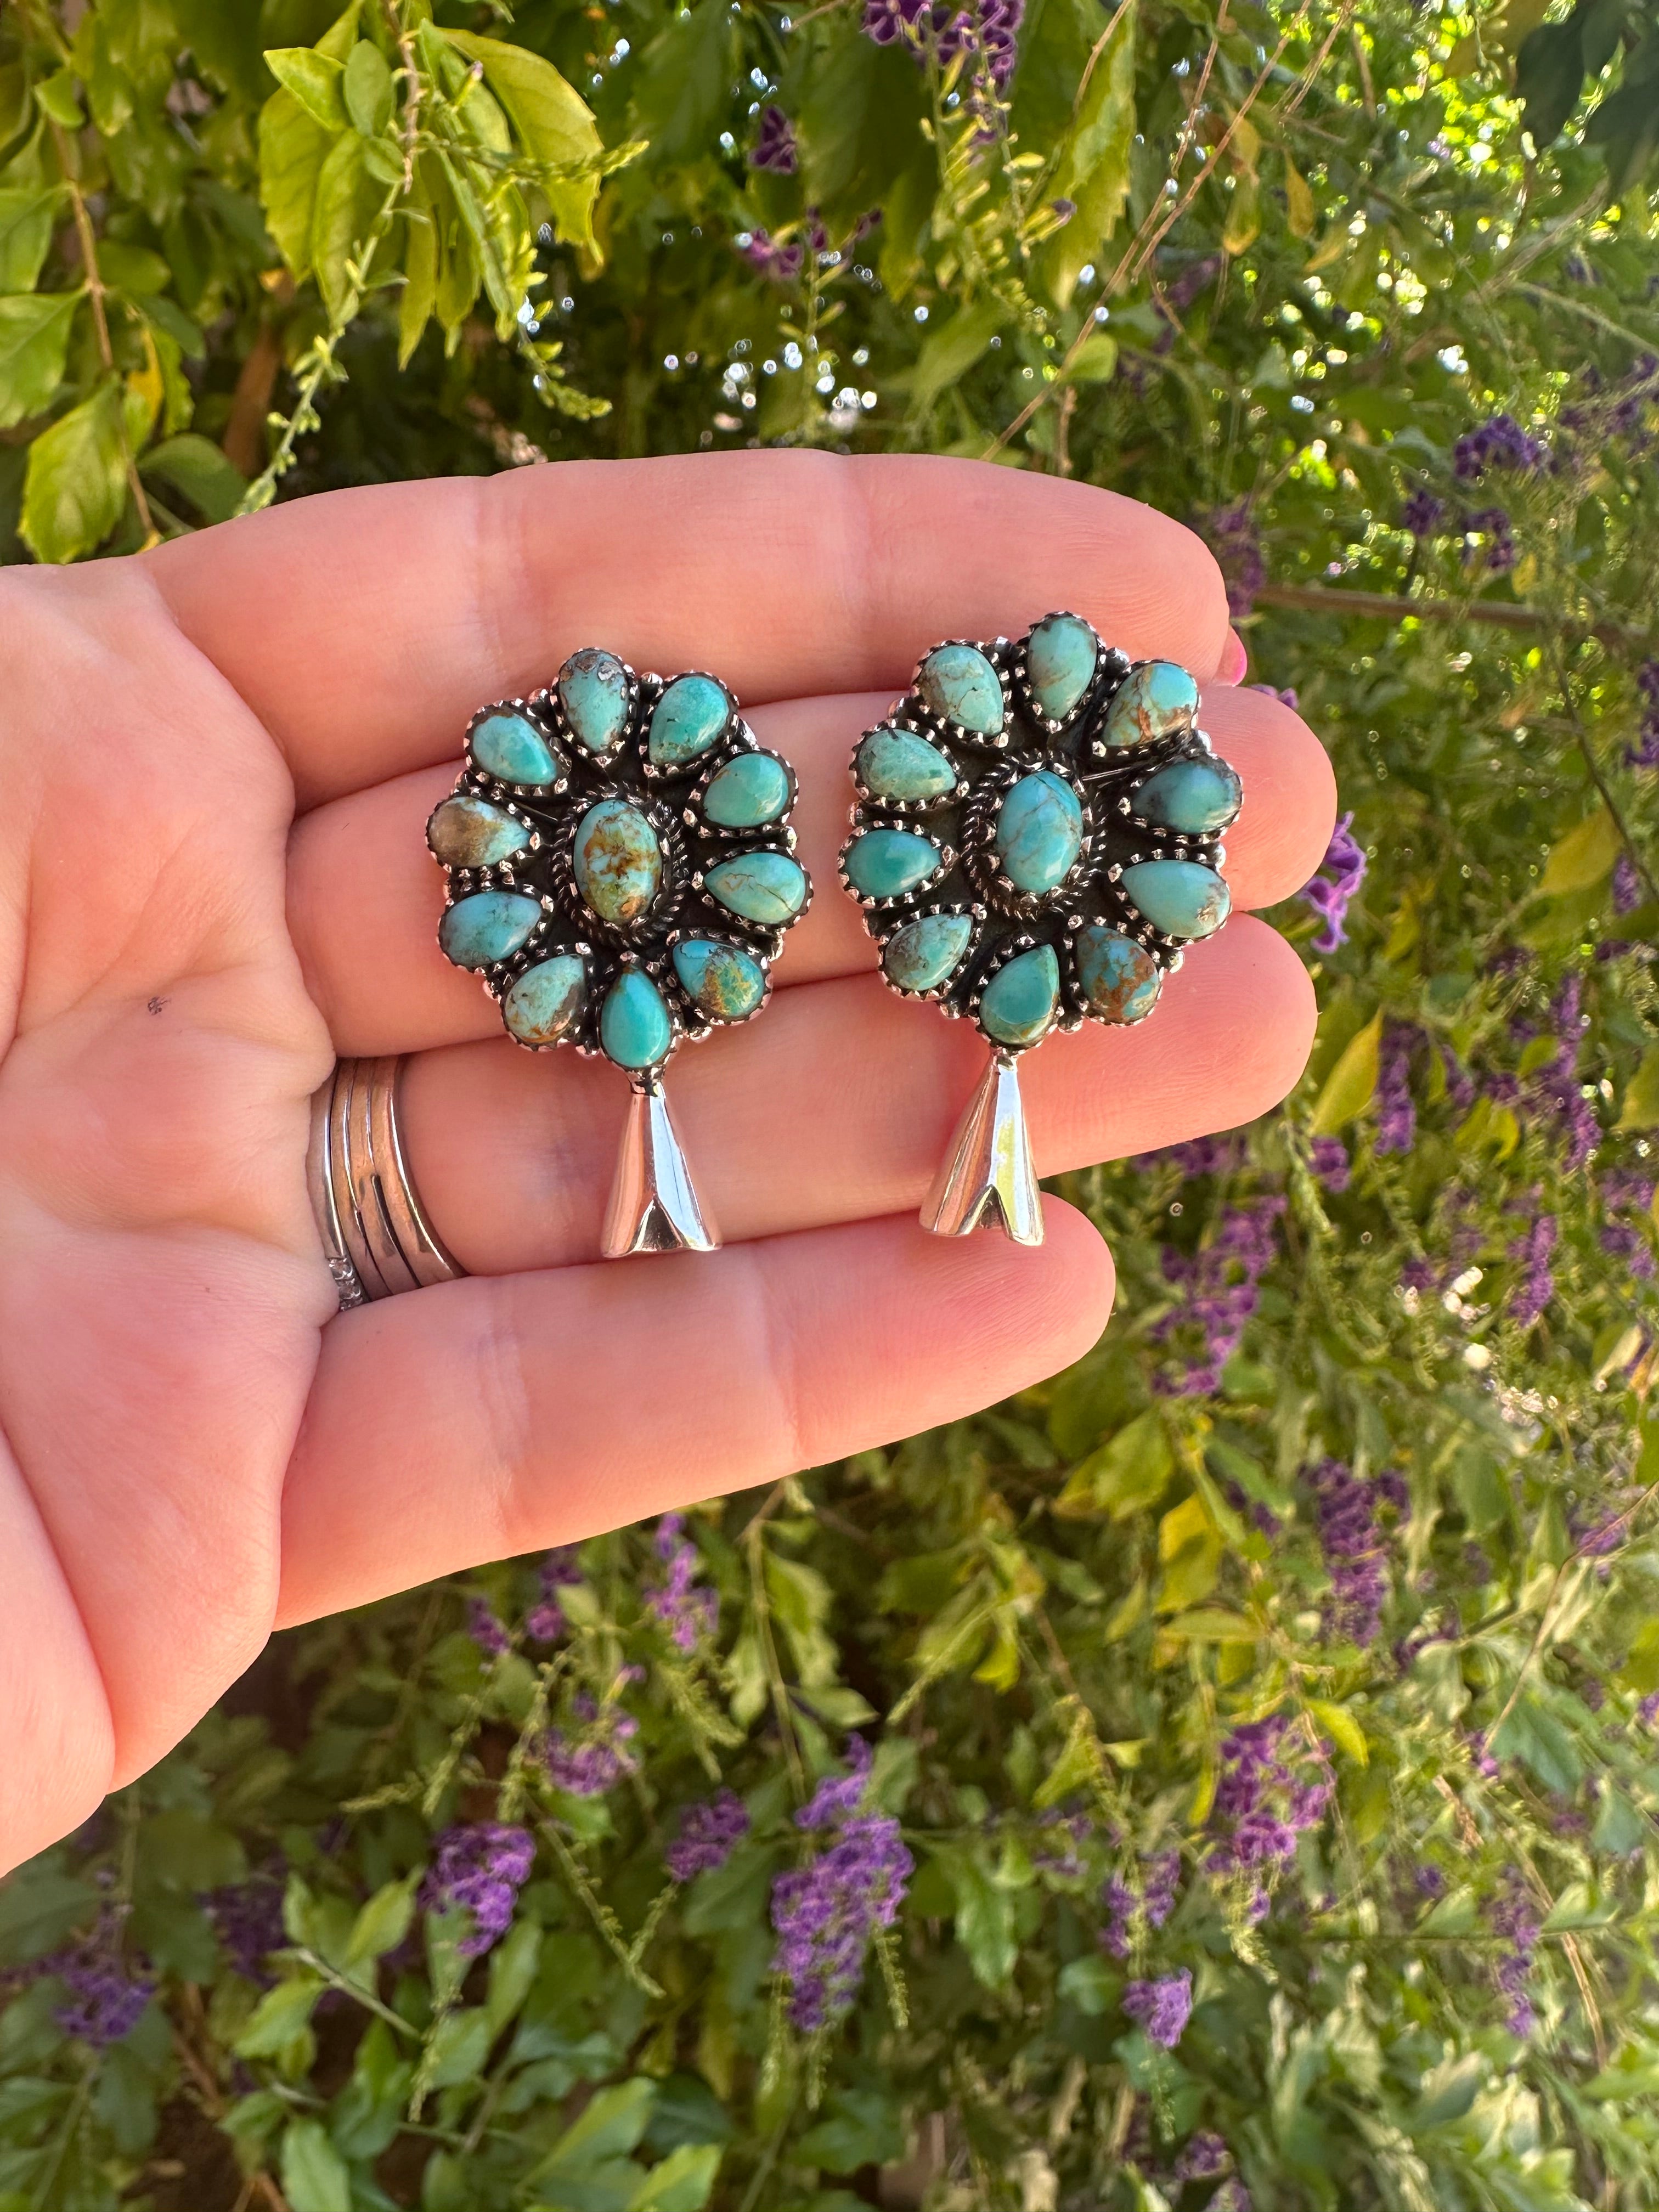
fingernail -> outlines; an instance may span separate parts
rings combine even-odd
[[[1225,684],[1235,685],[1242,681],[1249,668],[1249,653],[1244,641],[1237,630],[1231,630],[1218,672],[1218,680]]]

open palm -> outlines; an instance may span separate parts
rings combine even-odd
[[[1,1869],[41,1847],[166,1750],[249,1661],[271,1630],[471,1562],[562,1540],[844,1454],[974,1409],[1059,1368],[1098,1336],[1112,1296],[1110,1258],[1087,1221],[1052,1200],[1043,1248],[926,1237],[915,1212],[979,1061],[974,1037],[885,992],[856,910],[833,890],[852,744],[939,637],[1012,633],[1068,605],[1132,655],[1167,655],[1214,679],[1231,651],[1224,596],[1210,556],[1179,526],[1109,492],[965,462],[760,454],[540,468],[505,477],[349,492],[297,503],[128,560],[1,580],[0,825],[0,1561]],[[675,1111],[727,1246],[717,1255],[599,1263],[599,1226],[625,1093],[614,1069],[513,1047],[487,997],[436,950],[442,887],[421,834],[480,702],[531,690],[587,642],[656,669],[713,668],[801,775],[800,849],[822,892],[784,954],[769,1016],[682,1059]],[[1248,915],[1193,952],[1145,1028],[1054,1038],[1030,1065],[1025,1089],[1041,1172],[1237,1125],[1282,1097],[1304,1064],[1314,1012],[1300,962]],[[405,1146],[428,1212],[471,1278],[337,1316],[305,1187],[308,1101],[336,1055],[406,1053]],[[1228,866],[1237,906],[1270,904],[1309,878],[1328,838],[1334,787],[1321,745],[1271,696],[1212,684],[1205,724],[1246,784]]]

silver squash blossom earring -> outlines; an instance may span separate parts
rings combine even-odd
[[[469,726],[464,771],[427,826],[428,845],[447,872],[449,897],[438,929],[440,947],[456,966],[479,971],[515,1042],[535,1050],[566,1044],[607,1058],[631,1078],[632,1098],[602,1240],[605,1255],[718,1248],[720,1237],[697,1196],[667,1108],[661,1077],[679,1042],[752,1019],[767,1004],[771,964],[811,894],[787,823],[798,792],[793,769],[757,744],[728,690],[710,674],[639,675],[610,651],[589,647],[572,654],[547,690],[480,709]]]
[[[1016,641],[945,641],[923,656],[910,690],[854,751],[853,832],[841,854],[842,882],[862,908],[890,987],[975,1022],[993,1054],[921,1213],[927,1230],[963,1236],[990,1218],[1021,1244],[1042,1242],[1042,1216],[1018,1085],[1018,1057],[1056,1028],[1139,1022],[1151,1013],[1185,943],[1213,934],[1231,910],[1220,836],[1241,810],[1241,781],[1196,726],[1199,686],[1188,671],[1166,660],[1131,663],[1073,613],[1052,612]]]

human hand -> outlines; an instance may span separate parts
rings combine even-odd
[[[557,1542],[842,1455],[971,1411],[1062,1367],[1098,1337],[1112,1297],[1110,1256],[1085,1218],[1050,1199],[1043,1247],[926,1237],[915,1212],[981,1059],[976,1038],[886,992],[858,913],[835,887],[852,746],[939,637],[1013,633],[1053,607],[1070,605],[1133,656],[1166,655],[1212,680],[1233,652],[1218,570],[1184,529],[1109,492],[966,462],[769,453],[563,466],[315,497],[119,562],[0,578],[7,698],[0,716],[0,971],[8,996],[0,1072],[0,1737],[8,1753],[0,1869],[40,1849],[162,1754],[248,1662],[272,1630],[473,1562]],[[600,1264],[599,1231],[626,1093],[614,1069],[512,1045],[488,997],[436,950],[442,884],[422,838],[479,702],[532,690],[590,641],[665,672],[701,665],[732,684],[759,736],[800,770],[799,839],[819,896],[786,946],[770,1012],[677,1062],[674,1111],[727,1246],[716,1255]],[[1053,1038],[1024,1074],[1040,1173],[1234,1127],[1277,1103],[1303,1069],[1315,1014],[1301,961],[1248,914],[1192,951],[1145,1027]],[[308,1102],[336,1055],[405,1053],[404,1145],[427,1212],[471,1278],[337,1316],[305,1186]],[[1310,878],[1329,837],[1334,789],[1323,749],[1284,706],[1211,680],[1204,722],[1246,785],[1227,867],[1237,908],[1271,904]]]

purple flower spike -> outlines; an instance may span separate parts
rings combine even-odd
[[[1401,526],[1419,540],[1433,534],[1444,518],[1445,503],[1425,489],[1419,488],[1411,492],[1401,511]]]
[[[1175,2049],[1185,2030],[1192,2008],[1192,1975],[1188,1969],[1178,1973],[1152,1980],[1131,1981],[1125,1990],[1121,2006],[1126,2016],[1143,2027],[1149,2039],[1167,2049]]]
[[[434,1860],[419,1893],[419,1902],[428,1911],[441,1912],[461,1906],[471,1914],[473,1928],[456,1946],[460,1956],[478,1957],[489,1951],[511,1924],[517,1895],[531,1872],[535,1855],[534,1839],[523,1828],[496,1823],[454,1826],[440,1838]]]
[[[768,105],[762,112],[756,139],[748,158],[750,167],[781,174],[794,174],[798,166],[798,149],[793,128],[787,117],[775,105]]]
[[[1316,1495],[1318,1533],[1333,1589],[1325,1610],[1325,1634],[1365,1648],[1374,1643],[1379,1632],[1387,1586],[1382,1564],[1383,1547],[1375,1520],[1379,1486],[1358,1480],[1341,1462],[1326,1459],[1312,1474],[1309,1482]]]
[[[469,1601],[467,1611],[468,1632],[482,1656],[488,1659],[498,1658],[509,1650],[511,1640],[505,1627],[485,1600],[477,1597]]]
[[[646,1604],[666,1628],[677,1649],[689,1656],[703,1639],[713,1636],[718,1625],[719,1602],[715,1591],[695,1581],[702,1559],[696,1547],[683,1537],[684,1515],[675,1513],[662,1516],[654,1533],[653,1547],[668,1569],[664,1583],[646,1594]]]
[[[1524,1270],[1510,1296],[1510,1315],[1520,1328],[1528,1328],[1541,1316],[1555,1293],[1550,1260],[1559,1234],[1555,1217],[1540,1213],[1523,1237],[1514,1241],[1510,1249],[1510,1257],[1522,1263]]]
[[[711,1871],[724,1864],[736,1845],[749,1831],[750,1824],[746,1808],[732,1791],[723,1788],[713,1799],[688,1806],[684,1813],[678,1838],[666,1849],[665,1863],[674,1881],[685,1883],[700,1872]]]
[[[1376,1096],[1377,1114],[1374,1150],[1377,1154],[1408,1152],[1414,1146],[1416,1131],[1416,1111],[1409,1085],[1410,1058],[1416,1035],[1413,1024],[1391,1022],[1384,1026]]]
[[[1212,1395],[1219,1387],[1222,1370],[1238,1346],[1259,1301],[1259,1282],[1276,1255],[1276,1224],[1286,1205],[1283,1195],[1262,1196],[1227,1210],[1212,1242],[1191,1255],[1166,1250],[1163,1264],[1167,1279],[1185,1291],[1185,1298],[1156,1324],[1151,1333],[1154,1341],[1164,1341],[1179,1325],[1195,1325],[1201,1333],[1201,1348],[1176,1378],[1159,1385],[1171,1395]]]
[[[0,1979],[0,1992],[11,1984],[55,1977],[64,1984],[64,1998],[54,2009],[53,2018],[63,2033],[99,2051],[125,2038],[137,2025],[157,1985],[145,1958],[125,1954],[121,1940],[125,1910],[106,1905],[92,1929]]]
[[[1329,1136],[1313,1139],[1310,1147],[1310,1164],[1316,1178],[1332,1194],[1340,1195],[1348,1188],[1351,1175],[1351,1163],[1348,1152],[1340,1139]]]
[[[1367,867],[1366,854],[1352,835],[1352,811],[1340,817],[1318,872],[1297,896],[1320,916],[1325,927],[1313,940],[1314,950],[1322,954],[1331,954],[1346,941],[1346,920],[1348,908],[1364,878]]]

